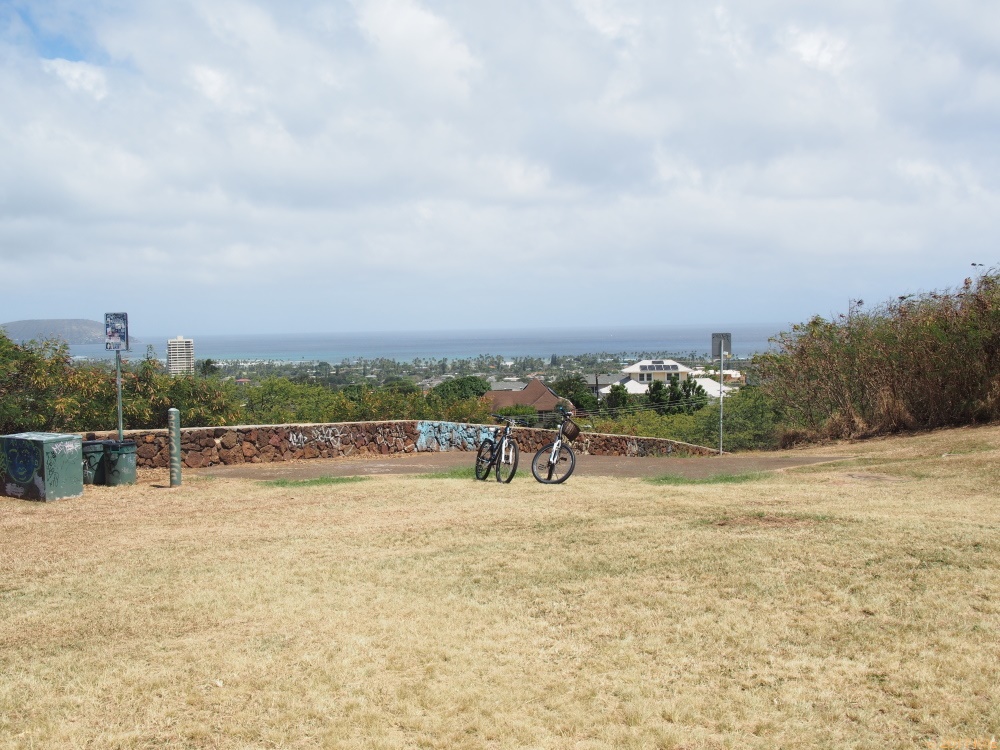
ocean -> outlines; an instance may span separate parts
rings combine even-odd
[[[485,355],[510,358],[527,356],[544,358],[602,352],[627,356],[643,353],[707,355],[711,350],[711,333],[728,332],[732,334],[733,354],[742,357],[769,350],[769,341],[783,326],[762,324],[711,328],[703,326],[673,326],[544,330],[399,332],[213,335],[184,334],[193,340],[197,359],[231,360],[322,361],[336,364],[347,360],[384,358],[404,362],[416,359],[465,359]],[[144,357],[148,345],[152,345],[158,358],[165,359],[167,340],[177,334],[132,338],[130,358]],[[73,357],[97,359],[114,357],[100,345],[74,345],[69,348]]]

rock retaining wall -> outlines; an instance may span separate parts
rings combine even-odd
[[[265,463],[302,459],[384,455],[430,451],[476,450],[484,438],[492,436],[494,428],[490,426],[421,420],[319,424],[191,428],[181,429],[182,464],[190,469],[220,464]],[[590,433],[582,433],[572,444],[575,451],[581,454],[620,456],[709,455],[716,453],[712,449],[664,439]],[[125,438],[137,442],[137,466],[145,468],[161,468],[169,466],[169,438],[166,430],[126,431]],[[556,431],[530,428],[515,428],[514,437],[523,453],[533,453],[554,439]],[[85,440],[117,439],[117,432],[84,433]]]

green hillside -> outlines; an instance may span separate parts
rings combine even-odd
[[[30,340],[61,339],[72,345],[103,343],[105,335],[103,323],[99,321],[80,319],[46,319],[42,320],[24,320],[5,323],[0,326],[13,341],[22,342]]]

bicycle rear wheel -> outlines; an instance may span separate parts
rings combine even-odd
[[[475,476],[477,480],[485,480],[488,475],[493,456],[494,444],[491,439],[485,439],[479,448],[477,454],[475,466]]]
[[[550,462],[554,446],[554,442],[544,447],[536,453],[531,466],[533,475],[538,482],[554,484],[564,482],[572,473],[575,467],[575,455],[570,447],[564,443],[560,447],[558,454],[554,463]]]
[[[499,455],[497,456],[496,467],[496,476],[498,482],[508,483],[513,479],[518,465],[519,455],[519,448],[517,444],[514,440],[510,439],[505,444],[501,442]]]

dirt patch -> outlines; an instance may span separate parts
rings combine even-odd
[[[757,527],[774,528],[812,526],[817,524],[817,520],[815,519],[773,514],[731,516],[730,517],[714,521],[712,525],[719,527]]]
[[[899,482],[904,481],[902,478],[884,474],[870,473],[849,473],[845,475],[852,479],[861,481],[882,482]]]
[[[800,453],[776,452],[700,457],[618,457],[578,455],[574,476],[651,477],[670,475],[699,479],[725,474],[739,474],[763,471],[773,471],[838,460],[838,456],[805,455]],[[436,473],[473,465],[476,455],[470,451],[451,451],[435,453],[429,452],[362,459],[350,458],[304,460],[281,463],[222,465],[195,470],[186,469],[184,474],[269,480],[278,479],[305,479],[327,476]],[[530,455],[522,452],[518,474],[525,471],[530,478]]]

